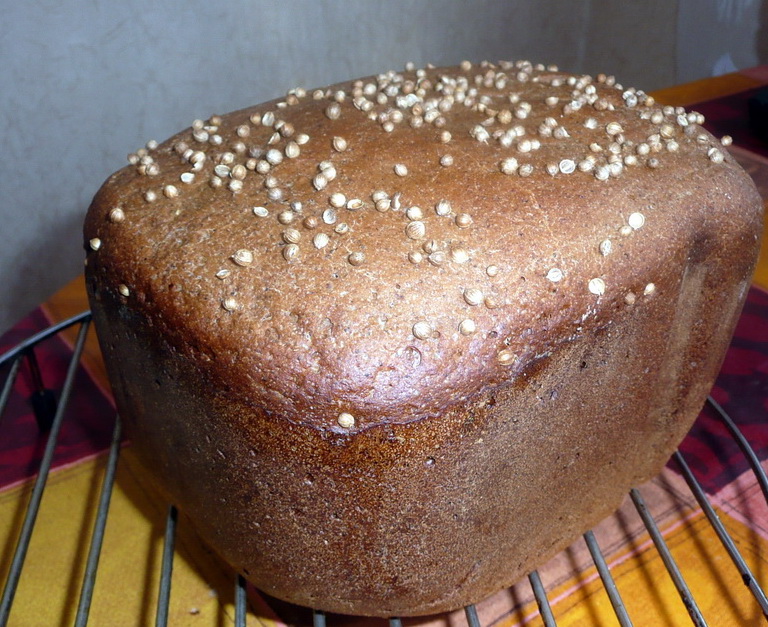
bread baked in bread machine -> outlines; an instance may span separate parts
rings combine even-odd
[[[95,321],[118,408],[135,446],[167,495],[189,518],[204,539],[255,585],[274,596],[322,610],[379,616],[428,614],[471,604],[524,576],[614,510],[628,490],[656,474],[692,424],[716,375],[749,284],[762,228],[762,205],[753,184],[695,112],[660,105],[642,91],[623,87],[611,76],[581,76],[522,61],[405,69],[314,90],[294,89],[276,101],[199,121],[163,143],[152,142],[129,157],[130,164],[110,177],[95,196],[85,221],[86,277]]]

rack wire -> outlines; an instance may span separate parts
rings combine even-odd
[[[8,369],[0,394],[0,427],[11,394],[25,359],[29,364],[37,391],[31,400],[41,433],[48,432],[47,442],[24,518],[0,601],[0,627],[7,624],[34,528],[67,405],[73,392],[75,377],[91,322],[90,312],[85,312],[33,335],[0,356],[0,370]],[[121,423],[118,416],[115,421],[82,583],[75,622],[76,627],[83,627],[87,624],[120,451]],[[751,571],[682,454],[678,451],[672,456],[694,497],[702,509],[746,587],[756,601],[768,621],[768,599],[764,588]],[[707,624],[688,585],[639,490],[631,489],[630,497],[666,568],[694,625],[703,626]],[[77,327],[77,338],[57,402],[52,402],[52,391],[45,388],[35,356],[36,346],[71,327]],[[166,520],[155,624],[159,627],[168,625],[178,511],[170,504]],[[588,530],[584,538],[619,624],[625,627],[633,624],[594,533]],[[737,444],[755,476],[763,496],[768,504],[768,478],[754,451],[736,425],[719,404],[710,397],[708,402]],[[550,627],[557,625],[539,573],[534,570],[528,578],[544,624]],[[234,581],[235,626],[245,627],[247,610],[246,581],[237,574]],[[477,608],[471,605],[464,609],[468,627],[480,627]],[[326,627],[326,614],[317,610],[312,613],[313,627]],[[402,620],[395,617],[389,619],[389,627],[402,627]]]

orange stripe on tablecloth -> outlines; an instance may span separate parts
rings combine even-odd
[[[656,90],[652,94],[660,104],[672,104],[689,108],[698,103],[715,99],[730,95],[759,86],[765,83],[760,72],[756,77],[743,72],[739,72],[717,77],[698,80],[688,83],[683,86],[677,86]]]
[[[665,538],[706,620],[713,625],[764,625],[764,619],[757,603],[743,584],[740,575],[723,553],[715,533],[705,516],[700,513],[684,524],[676,526],[675,531],[664,530]],[[615,567],[612,573],[630,615],[638,625],[668,625],[689,624],[688,614],[658,553],[652,549],[631,556]],[[575,579],[571,586],[576,591],[552,607],[559,626],[594,625],[614,625],[616,620],[614,612],[601,583],[592,575],[587,582],[583,578]],[[748,542],[749,532],[744,526],[721,511],[719,515],[733,537],[738,539],[741,551],[754,573],[762,575],[759,579],[765,581],[768,544],[762,538],[754,537]]]
[[[707,618],[715,625],[748,625],[759,608],[742,582],[739,574],[728,558],[715,533],[682,479],[668,468],[661,475],[640,488],[644,499]],[[595,530],[595,535],[635,624],[650,625],[688,624],[687,613],[653,543],[630,502],[626,501],[618,512],[601,523]],[[614,625],[617,618],[584,543],[580,541],[539,570],[559,625]],[[497,627],[519,627],[540,623],[539,611],[525,582],[517,585],[518,592],[500,594],[478,606],[482,622]],[[739,520],[729,514],[735,509],[720,511],[720,516],[757,578],[765,588],[768,581],[768,541],[754,530],[749,518]],[[757,482],[745,474],[728,493],[732,502],[743,503],[743,492],[751,496]],[[721,607],[710,598],[713,592],[722,589],[724,580],[733,591]],[[511,599],[518,601],[518,607],[512,606]],[[570,565],[570,570],[564,578],[563,573]]]
[[[47,301],[42,305],[40,309],[52,324],[68,319],[88,309],[88,304],[86,296],[84,276],[80,275],[57,292]],[[85,344],[81,360],[82,365],[102,392],[112,401],[111,390],[101,354],[95,331],[91,325]],[[59,335],[70,347],[74,346],[77,333],[77,328],[71,328]]]

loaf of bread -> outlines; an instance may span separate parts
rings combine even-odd
[[[750,281],[762,228],[762,204],[750,179],[702,125],[702,115],[659,104],[640,90],[623,88],[611,76],[581,76],[526,62],[462,64],[458,67],[407,69],[314,90],[292,89],[283,99],[200,121],[163,143],[149,142],[100,188],[85,219],[86,277],[94,318],[120,413],[135,445],[167,494],[217,552],[265,593],[316,609],[373,616],[416,615],[446,611],[481,599],[521,578],[615,509],[627,490],[658,473],[689,428],[714,381]]]

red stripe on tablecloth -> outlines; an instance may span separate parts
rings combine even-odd
[[[763,65],[744,69],[738,72],[743,75],[751,78],[758,81],[768,84],[768,65]]]
[[[713,397],[733,419],[761,460],[768,459],[768,293],[754,286],[750,291],[730,346],[712,392]],[[750,468],[748,462],[727,430],[711,408],[705,407],[691,431],[681,445],[680,450],[707,491],[712,495]]]
[[[54,468],[70,464],[91,456],[108,448],[114,423],[115,411],[110,399],[97,385],[81,365],[77,371],[71,396],[63,419],[53,463]],[[0,489],[14,485],[36,475],[48,438],[38,428],[29,399],[35,389],[29,366],[25,359],[0,424]],[[35,352],[45,386],[55,390],[58,397],[73,351],[60,337],[52,337],[37,346]],[[51,323],[39,307],[0,337],[0,354],[12,348],[35,333],[49,327]],[[7,365],[0,380],[5,381]]]

